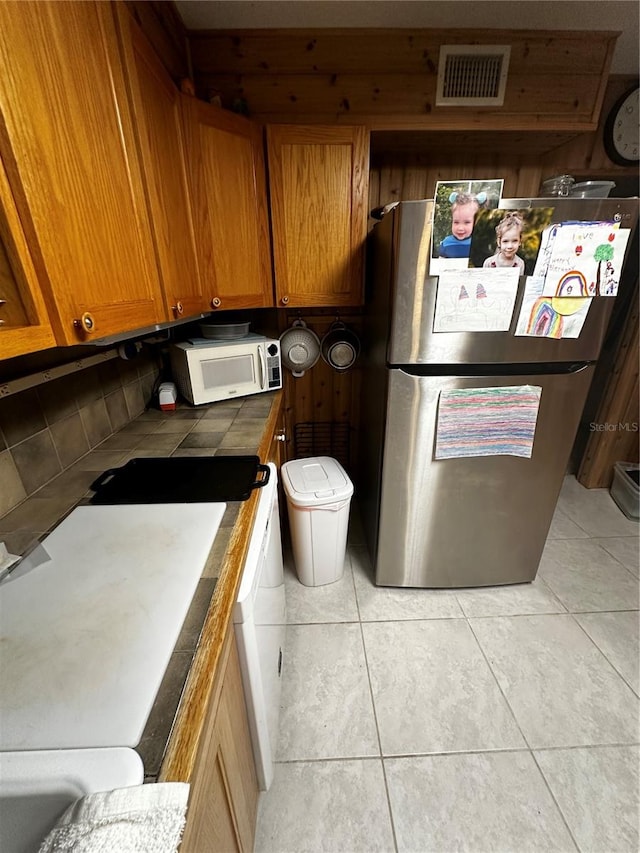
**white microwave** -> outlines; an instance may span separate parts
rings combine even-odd
[[[234,341],[212,341],[208,339],[194,339],[171,346],[170,354],[173,377],[181,393],[190,403],[197,405],[279,389],[282,385],[282,373],[279,342],[256,334],[251,334]]]

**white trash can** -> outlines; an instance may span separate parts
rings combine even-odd
[[[311,457],[287,462],[281,468],[282,483],[286,494],[294,558],[297,574],[301,583],[307,586],[318,586],[331,583],[340,579],[343,573],[351,496],[353,492],[353,485],[341,465],[332,457]]]

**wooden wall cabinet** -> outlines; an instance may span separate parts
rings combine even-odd
[[[366,235],[368,189],[368,133],[365,127],[270,125],[267,129],[267,142],[277,306],[354,306],[363,303],[364,242]]]
[[[148,201],[151,226],[168,316],[172,319],[184,318],[210,310],[211,295],[202,285],[198,267],[195,235],[189,197],[182,131],[180,93],[167,71],[127,8],[121,4],[114,4],[134,118],[134,128],[139,146]]]
[[[159,282],[111,4],[96,2],[52,3],[0,3],[0,65],[3,69],[0,87],[0,152],[58,343],[71,344],[149,326],[167,319]]]
[[[218,853],[236,851],[249,853],[253,850],[258,796],[258,789],[233,625],[230,625],[224,644],[221,661],[207,714],[207,718],[192,776],[186,827],[180,849],[181,853]]]
[[[190,191],[192,201],[200,271],[212,297],[210,309],[238,309],[273,306],[273,292],[262,127],[243,117],[187,95],[182,95],[183,116]]]
[[[11,193],[4,169],[0,160],[0,360],[55,346],[55,339],[37,277]]]

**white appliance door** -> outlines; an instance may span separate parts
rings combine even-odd
[[[235,632],[258,782],[260,790],[268,790],[273,778],[279,723],[283,658],[286,636],[286,613],[283,564],[277,489],[277,472],[274,465],[270,463],[271,474],[268,484],[262,490],[234,613]]]

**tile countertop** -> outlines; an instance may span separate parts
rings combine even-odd
[[[13,553],[23,553],[35,540],[44,538],[76,505],[87,502],[92,493],[88,487],[106,468],[119,467],[135,457],[172,456],[258,455],[264,463],[275,430],[282,397],[282,391],[196,407],[180,406],[173,413],[150,409],[131,422],[14,510],[0,520],[0,538]],[[241,532],[250,528],[257,503],[255,490],[247,502],[228,502],[223,519],[137,750],[144,763],[146,782],[168,777],[162,771],[171,733],[169,776],[177,782],[176,774],[186,781],[192,766],[204,709],[189,702],[190,694],[197,694],[200,700],[208,696],[207,687],[197,683],[193,671],[215,673],[218,645],[214,634],[221,634],[219,646],[230,621],[244,555],[243,549],[238,547]],[[202,645],[207,645],[205,665],[195,666]],[[187,744],[190,755],[177,757],[181,740]]]

